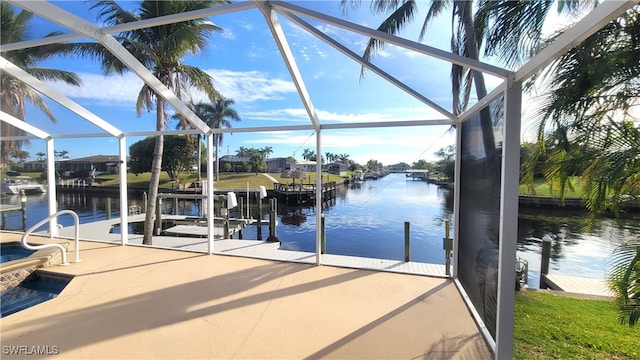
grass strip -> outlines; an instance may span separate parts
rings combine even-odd
[[[640,359],[640,326],[631,327],[618,323],[618,312],[612,301],[579,299],[536,291],[523,291],[516,294],[514,332],[514,358],[521,359]]]

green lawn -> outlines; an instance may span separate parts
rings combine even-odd
[[[250,173],[233,173],[231,174],[221,174],[220,181],[216,184],[216,188],[230,189],[245,188],[248,180],[250,188],[256,188],[262,185],[269,189],[273,189],[273,182],[266,177],[260,174]],[[534,189],[532,193],[526,185],[520,185],[520,194],[523,195],[547,197],[559,197],[557,190],[555,192],[545,179],[536,179],[534,182]],[[160,188],[170,188],[192,183],[197,180],[197,174],[193,173],[185,173],[180,175],[179,182],[172,182],[164,171],[161,175]],[[129,187],[134,188],[148,188],[148,182],[150,177],[150,173],[144,173],[137,175],[128,172],[127,176]],[[119,182],[119,178],[117,174],[101,175],[97,177],[103,186],[113,187],[117,187]],[[566,194],[566,198],[581,198],[582,190],[579,177],[575,177],[572,182],[576,192]],[[323,181],[333,181],[342,182],[343,178],[337,175],[323,173]],[[283,178],[278,174],[269,174],[282,183],[291,183],[293,179],[287,178]],[[304,183],[315,183],[315,172],[307,172],[308,178],[304,180]],[[23,173],[23,175],[32,177],[38,179],[43,179],[41,171],[36,173]],[[4,177],[4,173],[0,173],[0,176]],[[301,180],[296,180],[297,184]]]
[[[262,174],[248,173],[233,173],[231,174],[220,174],[220,181],[215,183],[215,187],[221,189],[239,189],[246,188],[248,182],[250,188],[256,188],[260,186],[265,186],[268,190],[273,189],[274,185],[272,180]],[[193,173],[185,173],[180,176],[177,182],[171,181],[165,172],[162,172],[160,180],[160,188],[175,188],[187,186],[197,180],[197,174]],[[137,175],[129,173],[127,176],[128,187],[133,188],[148,188],[150,173],[144,173]],[[95,178],[105,187],[117,187],[119,183],[119,177],[116,173],[109,175],[102,175]],[[337,175],[323,173],[323,181],[335,181],[340,182],[344,179]],[[316,172],[307,172],[308,178],[302,181],[306,184],[315,184],[316,177]],[[281,183],[290,183],[294,180],[290,178],[283,178],[278,174],[269,174]],[[302,180],[296,180],[297,184]]]
[[[539,292],[523,291],[516,294],[514,340],[514,359],[640,359],[640,326],[632,327],[619,324],[617,311],[612,301],[578,299]]]
[[[560,197],[558,189],[551,186],[544,178],[534,179],[533,190],[532,192],[527,185],[520,185],[520,195],[538,196],[545,197]],[[569,192],[567,188],[566,198],[581,198],[582,192],[582,186],[580,181],[580,177],[574,177],[571,179],[571,183],[574,188],[574,192]]]

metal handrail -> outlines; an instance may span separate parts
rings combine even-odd
[[[40,249],[56,247],[61,250],[62,258],[62,265],[69,265],[66,259],[66,249],[60,244],[51,244],[35,245],[31,245],[26,242],[27,237],[36,229],[48,222],[52,219],[57,217],[63,214],[69,214],[74,217],[75,227],[75,262],[80,262],[79,251],[79,217],[74,211],[70,210],[61,210],[52,215],[49,216],[27,230],[21,239],[21,243],[23,247],[29,250],[40,250]]]

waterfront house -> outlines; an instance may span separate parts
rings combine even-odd
[[[290,169],[295,168],[296,161],[292,158],[280,157],[274,158],[267,158],[266,160],[267,168],[266,173],[281,173],[285,171]]]
[[[120,170],[120,159],[118,155],[95,155],[86,157],[71,159],[56,160],[55,164],[56,166],[56,171],[63,176],[71,176],[75,173],[81,173],[85,176],[90,175],[93,171],[95,175],[104,174],[117,174]]]

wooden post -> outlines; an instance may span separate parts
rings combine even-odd
[[[277,218],[277,199],[274,198],[269,200],[270,206],[270,218],[269,233],[269,237],[267,238],[267,242],[278,242],[280,241],[278,237],[277,236],[276,224]]]
[[[404,246],[405,244],[404,251],[404,258],[405,262],[409,262],[410,260],[410,222],[404,222],[404,235],[405,239]]]
[[[262,230],[261,226],[262,218],[262,212],[260,196],[259,192],[256,192],[256,196],[257,200],[256,202],[258,209],[257,229],[257,238],[258,240],[262,240]]]
[[[448,277],[451,274],[450,271],[452,251],[453,249],[453,240],[450,236],[450,224],[449,220],[445,220],[445,236],[443,239],[443,248],[445,251],[445,273]]]
[[[223,237],[224,239],[231,238],[231,236],[229,236],[230,231],[229,216],[229,209],[225,207],[226,208],[221,209],[222,214],[224,219],[223,228],[224,233]],[[224,205],[227,206],[229,205]]]
[[[162,197],[158,196],[157,200],[156,211],[156,235],[160,235],[161,234],[162,226],[162,221],[161,217],[162,211]]]
[[[22,225],[23,231],[26,231],[27,218],[26,214],[26,210],[27,196],[24,191],[25,190],[21,190],[21,203],[22,221]]]
[[[321,254],[325,254],[326,252],[326,240],[325,223],[325,219],[324,212],[321,216]]]
[[[179,204],[178,198],[177,195],[174,199],[174,205],[173,203],[174,213],[172,214],[177,215],[178,215],[179,210],[178,212]]]
[[[239,197],[239,215],[241,219],[245,219],[244,212],[244,199],[241,197]]]
[[[106,215],[106,219],[109,220],[111,219],[111,199],[112,198],[108,197],[106,199],[106,209],[105,211]]]
[[[542,253],[541,266],[539,288],[542,289],[546,289],[547,285],[545,279],[546,275],[548,274],[549,268],[550,257],[551,245],[552,238],[546,234],[542,240]]]

